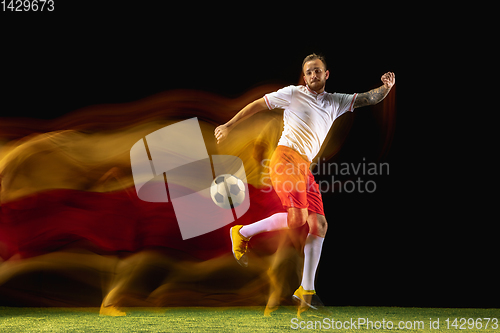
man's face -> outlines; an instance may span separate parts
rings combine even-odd
[[[305,63],[303,68],[304,74],[304,80],[311,90],[313,90],[318,93],[323,92],[325,87],[326,81],[329,76],[329,71],[325,67],[322,61],[318,59],[316,59]]]

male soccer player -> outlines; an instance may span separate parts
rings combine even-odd
[[[286,213],[278,213],[249,225],[238,225],[231,228],[232,251],[236,260],[245,267],[248,263],[247,250],[250,239],[259,233],[300,227],[308,222],[309,230],[304,248],[304,266],[301,284],[293,296],[311,307],[315,291],[314,280],[321,253],[323,241],[327,231],[327,223],[324,213],[322,200],[319,188],[309,168],[312,160],[318,153],[333,122],[344,113],[364,106],[377,104],[385,98],[395,83],[395,75],[391,71],[381,76],[382,86],[364,93],[354,94],[325,93],[325,84],[330,75],[324,57],[313,53],[304,59],[302,66],[306,86],[288,86],[269,94],[247,105],[226,123],[217,127],[214,132],[218,144],[224,140],[236,125],[257,112],[279,108],[284,109],[284,127],[277,147],[272,156],[269,166],[270,177],[274,189],[287,211]]]

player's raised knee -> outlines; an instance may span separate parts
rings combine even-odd
[[[307,209],[292,208],[288,208],[288,215],[287,219],[288,227],[291,229],[297,228],[302,226],[307,222],[307,218],[308,214]]]

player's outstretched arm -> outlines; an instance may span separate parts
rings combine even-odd
[[[395,83],[395,73],[389,72],[381,76],[381,81],[385,84],[378,88],[374,89],[367,92],[358,94],[354,104],[354,108],[357,108],[369,105],[374,105],[378,103],[384,99],[388,94]]]
[[[217,144],[223,141],[228,135],[231,129],[235,126],[240,122],[256,113],[261,111],[268,110],[268,108],[264,98],[261,98],[251,103],[246,106],[240,111],[230,120],[226,123],[217,127],[214,132],[214,134],[217,140]]]

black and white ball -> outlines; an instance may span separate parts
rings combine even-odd
[[[243,181],[237,177],[233,175],[229,174],[223,174],[216,177],[213,181],[210,188],[211,198],[215,204],[222,208],[229,209],[231,208],[231,205],[235,208],[243,202],[245,197],[245,187]]]

